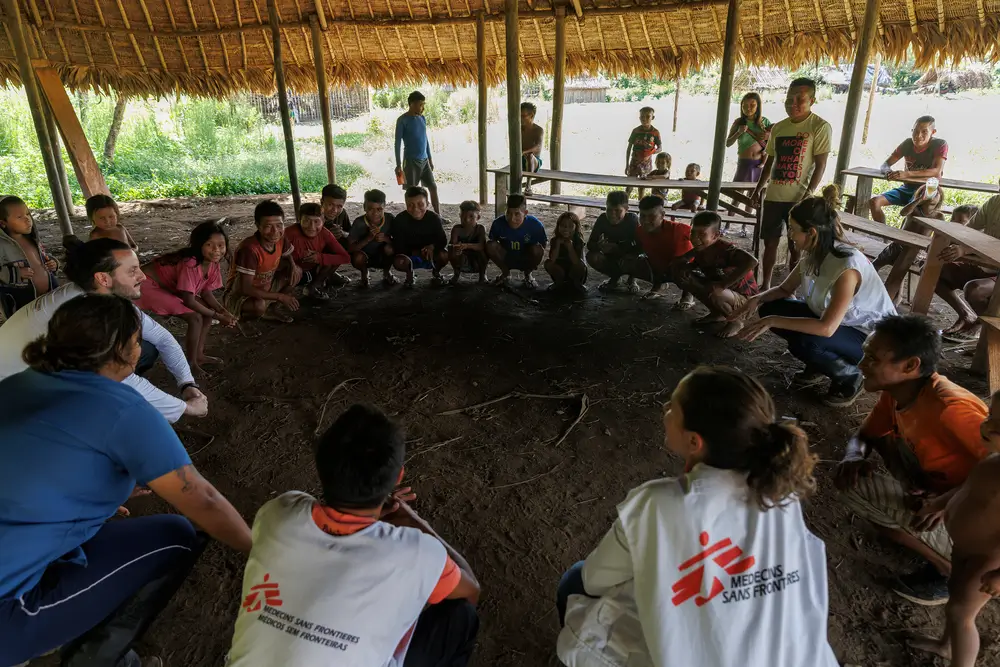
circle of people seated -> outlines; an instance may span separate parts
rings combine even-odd
[[[228,659],[230,666],[343,664],[381,666],[466,665],[475,648],[481,590],[470,564],[414,511],[415,492],[404,483],[404,428],[373,406],[352,406],[315,442],[319,498],[291,490],[262,506],[251,526],[195,467],[169,423],[208,414],[209,400],[196,381],[205,366],[221,362],[205,353],[209,331],[250,318],[287,321],[300,306],[296,292],[321,301],[349,280],[337,270],[350,262],[368,288],[370,269],[381,270],[383,283],[413,285],[420,270],[440,284],[448,264],[453,285],[466,273],[485,283],[490,262],[500,270],[494,282],[509,288],[514,275],[530,290],[541,266],[557,289],[583,293],[590,268],[606,276],[601,290],[658,297],[669,282],[679,286],[679,310],[699,302],[708,310],[698,323],[746,341],[774,332],[804,366],[794,381],[801,388],[827,385],[822,400],[832,408],[851,406],[864,390],[880,396],[830,474],[844,506],[927,564],[888,583],[893,592],[918,605],[946,604],[945,626],[937,637],[913,636],[908,641],[964,667],[974,665],[980,644],[974,621],[986,601],[1000,593],[1000,530],[993,528],[1000,505],[1000,401],[989,406],[936,372],[943,339],[927,319],[896,314],[892,281],[898,263],[913,261],[891,249],[875,263],[894,266],[886,286],[861,252],[848,243],[838,222],[836,189],[787,202],[764,195],[765,260],[785,230],[799,260],[780,285],[753,279],[757,260],[725,239],[716,213],[700,212],[690,226],[670,219],[663,197],[641,197],[638,216],[629,212],[626,192],[612,192],[586,243],[574,214],[561,214],[551,241],[520,195],[510,196],[504,213],[485,230],[476,202],[465,202],[449,237],[427,191],[415,185],[434,171],[428,151],[421,164],[403,161],[407,211],[392,217],[377,189],[365,194],[364,214],[352,222],[344,209],[348,193],[333,184],[324,188],[319,204],[304,204],[291,227],[277,202],[262,201],[254,211],[256,232],[236,246],[228,276],[220,268],[230,251],[226,228],[210,221],[192,229],[189,245],[141,265],[114,199],[101,195],[86,201],[92,240],[69,240],[63,286],[55,280],[59,265],[40,243],[27,206],[14,196],[0,199],[0,298],[6,317],[0,337],[0,665],[17,665],[58,649],[64,664],[159,665],[156,656],[139,657],[134,646],[187,576],[211,538],[248,556]],[[827,639],[828,587],[824,545],[803,522],[801,503],[816,490],[816,461],[803,430],[780,414],[761,383],[736,369],[703,366],[686,375],[663,408],[664,447],[684,461],[683,475],[648,482],[628,493],[604,539],[553,586],[561,629],[552,644],[568,667],[683,664],[785,666],[837,665]],[[967,333],[996,276],[963,261],[961,249],[949,247],[938,293],[960,313],[949,333]],[[763,127],[759,100],[745,98],[730,138],[762,150],[782,127]],[[810,90],[792,85],[786,106],[792,119],[816,124],[816,151],[829,125],[809,112]],[[119,519],[129,498],[151,492],[179,513]],[[931,142],[934,120],[917,119],[911,142],[939,168],[947,149]],[[998,236],[999,195],[969,215],[968,225]],[[177,383],[167,392],[142,377],[160,359]],[[183,347],[146,312],[185,319]],[[940,192],[912,192],[907,203],[929,216]],[[636,142],[657,146],[645,109]],[[884,166],[910,154],[902,145]],[[884,204],[904,203],[905,195],[885,196]]]

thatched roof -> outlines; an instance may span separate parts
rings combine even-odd
[[[736,72],[733,83],[734,89],[743,91],[758,90],[773,90],[786,89],[792,78],[785,68],[752,66]]]
[[[913,84],[915,88],[940,88],[944,91],[953,91],[992,87],[992,75],[981,67],[958,70],[942,71],[932,68],[925,73],[918,81]]]
[[[115,89],[130,94],[182,92],[218,96],[241,90],[271,91],[274,87],[266,0],[19,0],[38,57],[56,66],[69,88]],[[310,15],[318,14],[330,83],[390,84],[424,80],[459,83],[476,80],[475,13],[482,11],[486,17],[487,76],[495,84],[504,77],[504,29],[502,0],[276,0],[281,18],[287,81],[294,89],[309,90],[315,87],[309,24]],[[654,74],[670,78],[721,58],[727,10],[723,0],[572,0],[567,21],[567,73]],[[864,13],[864,0],[743,0],[741,23],[741,56],[744,63],[795,66],[824,57],[851,59]],[[920,65],[967,56],[987,60],[1000,59],[996,41],[1000,26],[1000,0],[882,0],[875,47],[889,60],[900,59],[911,46]],[[529,77],[552,72],[555,47],[553,10],[549,0],[521,0],[520,38],[523,73]],[[9,39],[0,40],[0,81],[19,81]]]

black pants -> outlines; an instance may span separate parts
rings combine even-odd
[[[134,372],[136,375],[143,376],[154,366],[159,357],[159,352],[153,344],[145,340],[141,340],[141,351],[140,358]]]
[[[466,600],[446,600],[438,604],[429,606],[421,613],[404,661],[404,667],[466,667],[474,649],[479,627],[479,620],[474,606]]]

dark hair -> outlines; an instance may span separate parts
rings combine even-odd
[[[259,226],[264,217],[279,216],[284,218],[284,212],[281,206],[275,200],[264,200],[257,204],[254,211],[254,219],[255,225]]]
[[[672,166],[672,157],[669,153],[665,152],[661,152],[655,156],[655,160],[659,160],[661,157],[666,159],[668,171]]]
[[[529,102],[522,102],[520,105],[520,109],[522,112],[527,111],[534,117],[537,113],[537,106]]]
[[[341,186],[334,184],[329,184],[324,186],[321,192],[321,199],[326,198],[345,200],[347,199],[347,191]]]
[[[373,188],[372,190],[366,191],[364,195],[364,202],[367,203],[386,204],[386,196],[384,192]]]
[[[141,316],[134,304],[124,297],[88,293],[71,299],[59,307],[48,322],[47,333],[26,346],[22,354],[23,361],[34,370],[50,373],[66,370],[97,372],[109,363],[128,364],[128,346],[133,337],[141,331]]]
[[[413,104],[414,102],[418,102],[425,101],[425,96],[421,92],[417,91],[412,91],[409,95],[407,99],[408,104]]]
[[[656,114],[655,113],[655,111],[653,107],[647,106],[643,106],[645,107],[640,108],[639,113],[641,114],[647,112]]]
[[[874,333],[880,335],[889,341],[894,362],[915,357],[920,360],[920,377],[928,377],[937,371],[938,363],[942,350],[942,340],[935,325],[926,317],[911,314],[888,316],[877,323],[874,328]]]
[[[749,92],[744,95],[740,103],[740,114],[741,119],[751,122],[759,126],[762,118],[762,101],[760,95],[755,92]],[[747,118],[743,112],[743,103],[749,99],[755,100],[757,104],[756,111],[753,117]]]
[[[407,188],[404,195],[405,199],[420,197],[424,197],[425,199],[429,199],[429,195],[427,189],[421,186],[412,186]]]
[[[606,203],[606,207],[614,207],[623,206],[628,207],[628,196],[625,191],[615,190],[616,191],[611,191],[607,194]]]
[[[353,405],[336,420],[320,438],[316,452],[315,461],[325,504],[334,508],[369,509],[381,506],[397,484],[405,455],[404,433],[400,427],[377,408],[363,405]]]
[[[789,216],[806,232],[814,228],[817,232],[816,243],[807,256],[810,271],[818,274],[820,266],[829,253],[838,258],[846,258],[851,253],[838,247],[838,244],[849,244],[840,224],[836,208],[839,200],[839,188],[832,184],[823,188],[823,197],[811,196],[792,207]]]
[[[198,225],[191,231],[188,247],[164,255],[155,260],[158,265],[172,265],[189,258],[194,258],[199,264],[206,260],[202,253],[202,247],[215,235],[222,235],[226,245],[226,256],[229,252],[229,237],[223,226],[215,221],[207,221]]]
[[[953,209],[952,214],[952,219],[957,215],[966,215],[971,218],[978,212],[979,208],[978,206],[970,204],[965,204],[957,206]]]
[[[928,123],[933,126],[936,122],[934,117],[930,115],[924,115],[917,118],[914,125],[924,124],[922,123]]]
[[[26,202],[17,196],[8,196],[0,199],[0,221],[5,222],[11,214],[10,207],[21,205],[27,207]],[[32,224],[31,231],[26,235],[32,242],[35,246],[39,246],[38,231],[36,225]]]
[[[699,175],[701,171],[701,167],[700,164],[692,162],[687,165],[686,170],[692,167],[694,167],[699,173]]]
[[[703,226],[715,228],[717,231],[720,227],[721,223],[721,217],[716,211],[701,211],[694,216],[691,223],[692,227],[699,226]]]
[[[119,263],[114,256],[114,251],[130,251],[128,244],[109,238],[101,238],[86,242],[81,241],[75,237],[66,237],[64,241],[67,252],[67,256],[64,271],[69,280],[86,291],[94,290],[94,274],[99,273],[112,273],[119,267]]]
[[[299,221],[304,217],[323,217],[323,211],[321,205],[316,203],[305,203],[300,206],[298,217]]]
[[[477,212],[481,212],[481,207],[479,203],[473,200],[467,200],[460,203],[460,212],[469,212],[473,211]]]
[[[581,221],[578,215],[570,211],[564,211],[557,219],[555,227],[558,228],[559,224],[565,220],[569,220],[573,222],[574,228],[573,236],[575,237],[581,235]]]
[[[795,79],[789,84],[788,88],[789,92],[792,88],[801,87],[806,87],[810,89],[815,98],[816,89],[817,85],[815,80],[807,77],[800,77]]]
[[[100,210],[106,208],[113,208],[120,218],[120,210],[115,200],[107,194],[98,194],[90,197],[85,202],[85,207],[87,218],[91,221],[95,213]]]
[[[774,401],[760,382],[739,370],[727,367],[708,367],[702,366],[687,375],[672,396],[672,403],[679,406],[683,416],[684,429],[699,434],[704,441],[706,452],[703,462],[715,468],[748,472],[747,482],[758,506],[765,510],[810,495],[817,487],[812,472],[818,458],[809,452],[808,436],[795,424],[776,422]]]
[[[506,210],[517,209],[527,210],[527,200],[525,196],[521,194],[512,194],[507,197],[506,206]]]
[[[655,195],[649,195],[642,198],[639,202],[639,211],[645,211],[657,208],[661,208],[665,205],[665,201],[662,197]]]

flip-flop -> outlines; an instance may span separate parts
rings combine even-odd
[[[961,330],[956,332],[941,335],[942,340],[952,343],[961,344],[976,341],[980,337],[981,331],[981,327],[973,327],[973,328]]]

